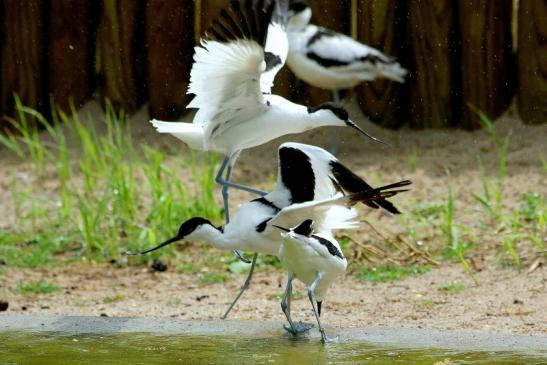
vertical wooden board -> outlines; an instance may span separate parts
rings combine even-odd
[[[409,5],[409,25],[408,29],[410,41],[412,62],[409,80],[410,96],[410,125],[414,128],[441,128],[449,126],[460,119],[459,87],[457,83],[458,78],[459,60],[454,43],[454,35],[456,15],[453,2],[447,1],[425,0],[410,0]]]
[[[147,64],[149,109],[151,117],[167,120],[175,120],[183,114],[186,105],[192,97],[186,93],[189,81],[192,62],[194,39],[194,9],[192,0],[149,0],[146,7]]]
[[[142,1],[128,0],[103,0],[97,39],[97,65],[100,82],[102,97],[109,99],[115,108],[122,108],[131,113],[139,107],[147,88],[144,80],[142,66],[143,56],[142,51],[144,46],[142,17],[144,9]]]
[[[396,57],[403,67],[408,69],[408,63],[404,57],[407,51],[406,22],[406,7],[404,3],[396,0],[358,0],[357,7],[357,37],[359,41],[378,49],[388,55]],[[356,94],[361,110],[373,121],[385,127],[397,128],[408,121],[407,109],[408,105],[408,79],[405,85],[387,80],[379,79],[356,87]]]
[[[0,86],[1,114],[12,117],[16,116],[13,94],[17,94],[21,100],[22,104],[38,110],[43,113],[47,113],[49,103],[46,98],[45,88],[46,76],[44,70],[45,49],[44,44],[45,38],[44,11],[43,2],[38,0],[19,1],[15,0],[4,0],[3,5],[3,21],[0,25],[2,37],[0,67],[1,77]],[[0,117],[4,126],[6,122]]]
[[[519,79],[518,100],[519,113],[525,123],[530,124],[538,124],[547,122],[547,1],[543,0],[520,0],[518,18],[519,22],[518,29],[518,75]]]
[[[51,0],[50,16],[49,53],[49,72],[50,76],[49,91],[57,105],[66,110],[70,107],[70,100],[77,107],[81,107],[89,97],[92,90],[90,85],[93,71],[90,67],[89,58],[93,57],[93,47],[90,27],[88,20],[91,16],[89,3],[85,0]]]
[[[349,35],[351,27],[351,0],[332,1],[328,0],[317,0],[313,1],[307,1],[312,10],[312,16],[311,23],[331,30]],[[297,95],[300,102],[314,105],[332,100],[332,95],[331,91],[323,90],[306,84],[306,83],[297,81],[293,74],[291,79],[288,75],[285,79],[280,78],[281,82],[286,86],[282,89],[276,88],[282,96],[295,98]]]
[[[476,129],[481,127],[478,115],[469,107],[468,103],[483,111],[493,119],[500,115],[510,104],[514,90],[515,63],[512,48],[511,22],[512,14],[512,0],[467,0],[458,2],[459,10],[459,28],[461,33],[462,87],[462,116],[461,127],[468,129]]]

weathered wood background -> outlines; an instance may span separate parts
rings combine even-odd
[[[464,1],[424,0],[349,0],[337,1],[318,0],[309,2],[314,10],[314,22],[351,35],[398,58],[410,72],[404,85],[383,80],[366,83],[356,88],[355,96],[366,115],[379,124],[394,128],[407,124],[415,128],[460,127],[473,130],[481,125],[468,105],[473,105],[495,118],[506,109],[516,93],[520,113],[525,123],[544,123],[547,119],[547,0],[468,0]],[[186,93],[194,46],[200,35],[228,0],[2,0],[0,4],[0,111],[3,116],[15,116],[13,96],[17,92],[23,103],[48,115],[52,100],[65,109],[72,103],[78,108],[91,98],[110,99],[114,106],[133,112],[147,102],[152,117],[175,120],[185,113],[189,97]],[[311,103],[318,103],[330,99],[330,93],[305,86],[285,68],[276,81],[276,91],[288,97]],[[518,20],[518,34],[513,38],[512,29]],[[517,4],[518,18],[512,18]]]

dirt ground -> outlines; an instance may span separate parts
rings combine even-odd
[[[526,270],[537,256],[531,248],[521,252],[524,269],[520,274],[513,268],[500,265],[497,254],[504,231],[483,228],[485,213],[469,193],[483,191],[477,159],[482,161],[487,176],[494,178],[497,170],[496,152],[486,132],[385,130],[364,121],[363,125],[371,133],[393,145],[388,147],[370,143],[350,131],[343,131],[340,160],[374,184],[387,183],[401,179],[412,179],[412,192],[394,199],[402,211],[408,212],[419,203],[445,202],[450,182],[454,192],[458,224],[480,233],[479,248],[470,251],[480,285],[476,286],[459,263],[443,261],[441,265],[424,274],[388,283],[371,283],[359,281],[354,275],[348,274],[334,285],[324,305],[324,321],[329,326],[396,326],[447,329],[470,329],[518,334],[547,335],[547,269],[544,264],[529,274]],[[180,274],[173,268],[161,273],[142,267],[117,268],[112,265],[91,263],[41,269],[22,269],[5,266],[0,277],[0,298],[9,301],[7,314],[15,312],[47,314],[170,317],[185,319],[210,319],[219,317],[243,281],[244,275],[228,274],[229,280],[225,283],[198,285],[195,274]],[[540,126],[523,126],[512,111],[508,111],[495,125],[500,134],[511,132],[504,196],[505,209],[509,211],[519,205],[523,193],[533,191],[547,196],[547,178],[540,156],[547,158],[547,124]],[[231,314],[230,319],[260,319],[283,320],[277,295],[282,293],[286,279],[283,271],[259,270],[250,288]],[[279,141],[243,153],[235,172],[235,181],[269,189],[275,175],[275,149]],[[62,288],[57,293],[26,296],[14,294],[12,290],[21,281],[46,280]],[[362,210],[363,218],[372,219],[394,235],[405,231],[399,221],[379,213]],[[295,301],[293,311],[295,320],[313,321],[311,309],[305,295]],[[325,131],[314,131],[304,136],[290,137],[282,139],[309,142],[328,147],[329,134]],[[142,122],[143,127],[136,131],[136,136],[162,144],[179,143],[170,137],[154,135],[152,129]],[[379,240],[364,226],[352,233],[353,239],[360,242],[374,242]],[[461,283],[467,288],[460,293],[442,292],[437,288],[452,282]],[[438,247],[443,244],[437,236],[421,243],[424,249]],[[248,194],[233,192],[233,206],[250,198]],[[351,114],[356,121],[364,120],[354,106]],[[13,173],[17,165],[5,162],[7,174]],[[10,226],[10,218],[3,215],[0,226]],[[8,208],[8,193],[0,193],[4,206]],[[0,160],[6,162],[6,152],[1,149]],[[304,288],[297,283],[296,289],[305,294]],[[450,169],[451,179],[447,178],[446,169]]]
[[[540,269],[529,275],[516,273],[513,269],[485,270],[477,274],[481,284],[476,288],[458,264],[449,264],[420,276],[408,278],[394,282],[377,284],[362,282],[351,276],[340,279],[333,287],[323,305],[322,317],[326,325],[339,327],[378,326],[448,329],[468,329],[516,334],[547,335],[547,274],[545,269]],[[195,275],[170,272],[156,273],[144,268],[133,267],[118,269],[111,266],[94,266],[71,266],[50,270],[22,270],[8,269],[6,276],[12,282],[35,280],[46,280],[60,286],[62,290],[57,293],[31,296],[17,296],[0,289],[0,297],[8,297],[10,308],[6,314],[13,313],[79,315],[100,316],[171,317],[183,319],[216,319],[221,315],[245,277],[233,274],[227,283],[204,285],[196,284]],[[256,320],[284,320],[277,296],[283,291],[286,277],[282,272],[259,272],[250,287],[230,315],[229,319]],[[307,296],[303,295],[292,303],[294,320],[314,322]],[[439,286],[453,280],[462,283],[469,288],[460,293],[446,293],[436,290]],[[305,295],[305,288],[298,282],[294,289]],[[109,302],[109,298],[116,298],[114,302]]]

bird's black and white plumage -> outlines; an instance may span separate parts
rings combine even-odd
[[[275,76],[286,60],[288,49],[286,26],[288,9],[286,0],[237,0],[231,2],[230,9],[222,11],[200,46],[196,47],[188,92],[196,96],[187,107],[197,109],[193,123],[151,121],[159,133],[170,133],[195,149],[205,151],[219,151],[227,156],[215,181],[223,185],[224,210],[228,213],[228,185],[262,195],[256,190],[230,183],[230,175],[235,161],[241,150],[257,146],[284,135],[303,132],[320,126],[349,126],[368,136],[368,134],[352,122],[340,106],[327,104],[312,108],[293,103],[270,92]]]
[[[306,219],[313,219],[317,222],[331,222],[324,225],[332,229],[347,228],[346,220],[335,219],[340,210],[350,210],[352,215],[355,211],[346,207],[361,202],[373,208],[382,208],[396,215],[400,211],[386,198],[396,194],[411,182],[407,180],[375,189],[342,164],[339,160],[324,149],[310,145],[290,142],[282,144],[278,150],[278,171],[276,187],[273,191],[264,196],[241,205],[231,221],[222,227],[217,227],[207,219],[198,217],[190,219],[182,224],[177,235],[161,244],[142,253],[149,252],[178,240],[203,240],[220,249],[229,250],[237,250],[274,255],[278,255],[281,242],[279,232],[272,224],[288,227],[292,227]],[[252,266],[247,285],[252,274]],[[254,255],[253,264],[257,261]]]
[[[321,306],[327,295],[328,289],[337,278],[345,273],[347,261],[337,241],[328,227],[311,219],[307,219],[293,228],[289,229],[276,225],[282,232],[283,241],[279,251],[279,258],[288,272],[288,280],[285,292],[281,302],[282,309],[285,314],[290,326],[285,326],[286,330],[295,335],[310,328],[302,324],[295,324],[291,318],[290,307],[293,280],[298,279],[308,286],[308,296],[314,312],[322,339],[324,343],[333,341],[327,337],[320,319],[321,311]],[[352,219],[351,215],[346,212],[340,211],[336,219]]]
[[[287,31],[289,42],[289,52],[287,60],[288,65],[298,78],[313,86],[328,90],[338,90],[351,88],[364,81],[370,81],[380,78],[384,78],[403,83],[407,72],[394,58],[386,55],[376,49],[361,43],[348,36],[309,23],[311,16],[311,9],[303,0],[291,0]]]
[[[299,222],[309,218],[319,222],[323,219],[313,215],[323,215],[322,211],[333,206],[351,206],[360,201],[373,208],[382,208],[395,215],[401,212],[385,197],[394,195],[401,188],[411,183],[407,180],[377,188],[371,186],[341,163],[338,159],[322,148],[305,144],[290,142],[281,145],[278,150],[278,174],[275,189],[263,197],[242,204],[229,223],[220,228],[204,218],[193,218],[182,225],[177,240],[188,239],[203,239],[219,249],[231,249],[277,255],[280,243],[278,231],[270,226],[274,223],[283,226],[294,226]],[[363,196],[362,193],[373,194],[373,198],[368,195]]]

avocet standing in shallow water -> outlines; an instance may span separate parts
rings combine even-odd
[[[337,241],[324,224],[318,231],[313,228],[314,223],[313,219],[308,219],[292,229],[288,229],[281,226],[273,225],[282,230],[283,243],[280,248],[279,257],[284,266],[288,271],[288,280],[285,292],[281,302],[282,309],[286,316],[290,326],[284,328],[288,331],[295,334],[310,327],[302,324],[294,324],[290,312],[290,305],[292,289],[292,281],[297,278],[308,286],[308,296],[316,318],[323,343],[336,341],[327,337],[320,319],[322,304],[332,283],[346,271],[347,262]],[[342,210],[338,209],[338,213],[332,219],[344,221],[355,217],[349,209]]]
[[[309,23],[312,15],[311,9],[304,0],[290,0],[287,33],[289,41],[289,50],[287,60],[287,64],[296,76],[312,86],[332,91],[333,101],[339,103],[339,90],[352,88],[365,81],[370,81],[380,78],[385,78],[402,83],[407,72],[394,58],[386,55],[376,49],[361,43],[348,36]],[[331,151],[335,154],[338,147],[338,130],[333,137],[333,146]]]
[[[251,201],[241,205],[231,221],[222,227],[215,226],[208,219],[197,217],[188,220],[181,225],[176,236],[151,249],[141,253],[147,253],[174,242],[187,239],[192,240],[203,240],[220,249],[255,252],[248,277],[238,294],[222,318],[227,316],[239,298],[248,287],[252,277],[258,253],[277,255],[281,242],[279,231],[269,223],[275,216],[279,225],[292,227],[310,217],[311,212],[320,206],[353,204],[360,201],[372,208],[382,208],[393,214],[398,214],[399,210],[386,198],[403,190],[391,190],[409,185],[411,181],[407,180],[375,189],[346,167],[331,154],[320,147],[297,143],[284,143],[278,149],[278,175],[275,189],[263,197]],[[347,199],[338,200],[345,194],[349,194]],[[363,192],[367,192],[366,196],[361,195],[351,196]],[[307,205],[296,207],[300,203]],[[374,194],[374,198],[370,198],[370,194]]]
[[[189,92],[196,95],[187,108],[198,108],[193,123],[151,121],[159,133],[170,133],[195,149],[205,151],[217,151],[226,155],[215,181],[223,186],[222,192],[227,223],[229,221],[228,188],[233,187],[261,195],[266,193],[230,182],[232,168],[241,150],[263,144],[283,135],[302,132],[322,126],[348,126],[377,141],[349,119],[347,112],[337,104],[327,103],[311,108],[293,103],[279,96],[271,94],[271,87],[275,76],[286,60],[288,49],[288,42],[285,30],[288,10],[286,0],[241,0],[232,2],[229,10],[223,10],[208,32],[208,39],[202,41],[201,46],[195,48],[194,63],[191,70]]]

